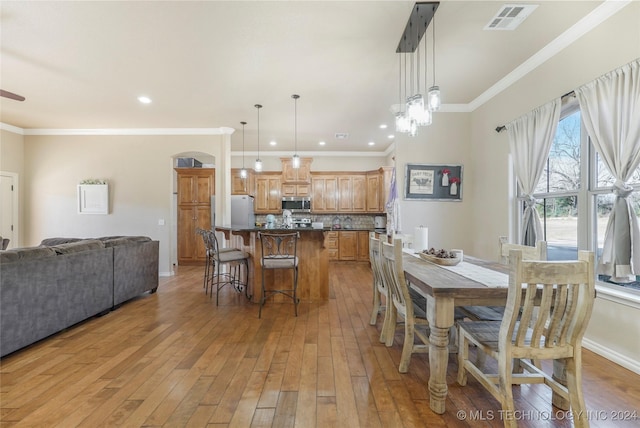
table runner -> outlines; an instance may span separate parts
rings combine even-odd
[[[488,287],[508,287],[509,279],[509,275],[486,268],[470,263],[462,261],[458,265],[452,266],[437,265],[440,267],[451,271],[467,278],[485,285]],[[421,257],[412,249],[405,249],[402,250],[406,253],[419,258]]]

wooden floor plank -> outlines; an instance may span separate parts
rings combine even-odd
[[[372,300],[371,273],[367,263],[331,263],[329,301],[299,304],[299,315],[295,318],[291,301],[268,302],[259,320],[258,307],[228,286],[221,290],[219,307],[202,289],[202,267],[177,267],[176,276],[161,278],[158,293],[140,296],[104,316],[90,319],[0,360],[0,428],[9,427],[225,427],[421,427],[501,427],[500,404],[472,378],[464,388],[456,384],[457,356],[449,356],[447,411],[442,415],[433,414],[428,404],[429,355],[413,355],[407,374],[397,372],[403,337],[402,329],[397,330],[392,348],[379,343],[382,315],[375,326],[368,325]],[[615,427],[638,427],[640,392],[640,376],[583,349],[584,393],[592,428],[612,427],[611,412],[636,412],[636,420],[616,421]],[[520,421],[522,427],[566,428],[572,425],[566,414],[550,406],[550,390],[543,385],[514,387],[515,406],[531,416]],[[540,420],[543,415],[559,417]]]

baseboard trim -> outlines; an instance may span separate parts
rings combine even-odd
[[[174,273],[172,272],[159,272],[159,277],[169,277],[174,275]]]
[[[584,337],[583,342],[583,347],[619,365],[632,371],[637,374],[640,374],[640,362],[632,359],[626,356],[601,345]]]

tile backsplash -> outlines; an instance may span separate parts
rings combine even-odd
[[[365,214],[325,214],[327,215],[319,214],[294,214],[292,218],[310,218],[312,222],[322,222],[325,227],[332,227],[335,219],[339,220],[341,227],[344,227],[351,221],[351,228],[364,229],[370,229],[374,228],[374,221],[375,215]],[[266,222],[266,215],[260,214],[256,214],[256,223],[262,223]],[[276,215],[277,221],[281,220],[281,215]]]

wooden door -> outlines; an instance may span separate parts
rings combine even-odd
[[[214,169],[208,168],[177,168],[178,201],[177,212],[177,238],[178,264],[200,264],[206,262],[204,243],[201,236],[196,235],[196,228],[211,229],[211,197],[214,193]]]

